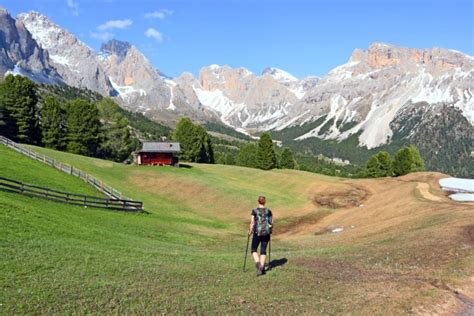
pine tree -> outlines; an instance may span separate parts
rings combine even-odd
[[[270,134],[266,133],[263,133],[260,138],[258,145],[257,156],[257,167],[264,170],[269,170],[277,167],[277,160],[272,140]]]
[[[4,135],[7,137],[9,136],[7,132],[8,125],[9,119],[9,114],[7,111],[6,107],[1,103],[0,104],[0,134]]]
[[[70,152],[83,155],[93,156],[97,155],[99,146],[101,139],[101,132],[100,134],[101,125],[99,117],[99,111],[95,105],[81,99],[77,99],[66,103],[67,118],[68,138],[67,150]]]
[[[120,113],[118,104],[109,98],[104,98],[96,104],[99,112],[102,123],[102,128],[101,128],[103,139],[100,145],[100,155],[105,158],[109,158],[119,162],[123,161],[131,154],[133,146],[129,128],[129,121],[124,115]]]
[[[228,165],[235,165],[235,160],[233,155],[229,153],[228,152],[225,156],[225,164]]]
[[[294,156],[292,152],[289,148],[285,148],[282,153],[281,156],[281,160],[280,164],[281,168],[288,169],[294,169],[295,167],[295,161]]]
[[[389,153],[385,151],[380,151],[376,156],[379,162],[380,174],[381,177],[392,176],[393,174],[393,162],[391,157]]]
[[[197,156],[193,157],[193,161],[201,163],[214,163],[214,156],[211,139],[207,132],[205,128],[199,125],[194,125],[195,143],[194,141],[195,146],[200,147],[193,152],[198,152]]]
[[[180,120],[177,124],[174,133],[172,134],[172,138],[180,143],[181,151],[179,158],[186,161],[193,161],[193,157],[197,156],[196,152],[195,135],[195,130],[194,125],[189,118],[185,117]],[[200,145],[197,150],[199,154],[200,149]]]
[[[65,112],[57,100],[53,97],[49,97],[45,99],[45,100],[41,109],[42,137],[42,142],[46,147],[54,149],[61,150],[65,148],[67,140],[66,139],[66,116]]]
[[[257,168],[256,156],[257,154],[257,147],[254,143],[249,143],[244,146],[240,149],[236,159],[236,164],[240,166],[255,168]]]
[[[421,156],[419,149],[415,146],[414,145],[410,145],[408,148],[411,154],[412,158],[412,165],[411,172],[422,171],[426,170],[425,167],[424,161]]]
[[[394,171],[395,175],[399,176],[407,174],[411,172],[421,171],[425,170],[424,162],[419,151],[416,147],[412,145],[412,146],[402,148],[395,154],[394,163],[393,161]]]
[[[187,161],[205,163],[214,163],[214,152],[211,138],[208,134],[205,128],[199,125],[194,125],[189,118],[182,118],[178,123],[172,137],[176,141],[180,142],[181,150],[180,159]]]
[[[6,136],[25,143],[39,143],[40,139],[40,128],[36,112],[36,108],[38,100],[36,92],[36,86],[28,77],[8,75],[5,80],[0,85],[0,107],[2,124],[5,126],[4,133]]]
[[[379,160],[377,156],[378,155],[374,155],[370,157],[367,162],[366,167],[368,177],[375,178],[383,176],[381,172],[381,168]]]

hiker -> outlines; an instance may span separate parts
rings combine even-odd
[[[249,231],[249,235],[253,234],[252,242],[251,247],[251,252],[253,257],[256,264],[257,272],[257,277],[265,273],[265,266],[266,254],[267,246],[270,240],[272,231],[273,221],[272,213],[270,209],[266,208],[266,200],[265,196],[259,196],[258,201],[258,207],[253,209],[251,213],[251,219]],[[258,255],[257,250],[260,243],[260,256]]]

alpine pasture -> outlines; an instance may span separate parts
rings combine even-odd
[[[103,313],[137,313],[206,314],[210,313],[305,314],[395,314],[415,312],[459,312],[467,305],[456,291],[472,296],[474,219],[473,204],[452,202],[437,186],[437,180],[445,175],[434,173],[418,173],[398,178],[351,180],[292,170],[263,171],[235,166],[191,164],[182,168],[125,165],[36,147],[30,148],[94,175],[133,199],[143,201],[146,213],[128,213],[61,204],[46,200],[0,191],[0,314]],[[0,146],[0,176],[76,193],[103,196],[84,182]],[[251,256],[247,260],[247,271],[242,271],[250,212],[255,205],[257,196],[266,195],[275,219],[271,258],[274,267],[264,276],[256,278]]]

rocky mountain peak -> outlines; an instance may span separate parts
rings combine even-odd
[[[288,83],[298,81],[298,79],[289,73],[283,70],[273,67],[268,67],[263,70],[262,75],[267,75],[271,76],[278,81],[279,81],[283,83]]]
[[[0,6],[0,15],[10,15],[6,8]]]
[[[129,42],[112,39],[107,42],[102,44],[100,50],[103,53],[116,55],[121,58],[125,58],[125,57],[132,46]]]
[[[51,83],[56,83],[61,82],[61,78],[53,67],[51,67],[48,53],[41,48],[21,21],[13,19],[6,9],[0,7],[0,28],[1,32],[0,41],[0,46],[2,49],[2,53],[0,56],[0,75],[3,76],[8,73],[25,75],[36,81]]]
[[[21,21],[39,44],[48,51],[52,64],[67,84],[78,87],[85,88],[107,95],[114,95],[115,92],[107,76],[98,62],[94,51],[66,29],[62,28],[56,24],[47,17],[39,13],[33,11],[18,15],[18,21]]]

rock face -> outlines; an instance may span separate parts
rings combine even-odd
[[[112,40],[102,45],[98,60],[108,75],[112,84],[124,106],[132,110],[142,112],[160,121],[168,124],[176,122],[181,116],[188,116],[200,122],[211,120],[213,117],[202,108],[195,95],[185,87],[183,91],[178,83],[161,75],[160,73],[137,48],[129,43],[116,40]],[[180,82],[184,83],[187,78],[183,78]]]
[[[303,99],[309,112],[306,118],[294,123],[301,124],[312,121],[325,115],[325,120],[316,128],[297,138],[302,139],[310,137],[341,140],[360,132],[359,143],[371,148],[390,142],[393,132],[389,124],[410,104],[424,101],[431,105],[433,110],[437,111],[437,105],[448,104],[459,109],[472,125],[474,121],[474,59],[462,53],[446,49],[436,48],[425,50],[403,48],[377,43],[369,47],[368,51],[356,50],[348,63],[334,69],[316,85],[314,89]],[[330,122],[330,127],[325,133],[319,133],[322,127]],[[354,126],[348,129],[343,128],[349,124]]]
[[[277,127],[283,119],[298,109],[298,105],[304,96],[317,82],[319,78],[313,77],[302,80],[297,79],[291,75],[279,69],[273,68],[267,68],[260,77],[242,67],[234,69],[228,66],[211,65],[201,69],[199,80],[191,79],[186,81],[191,84],[193,90],[204,107],[212,110],[226,124],[246,133],[271,129]]]
[[[51,21],[45,16],[37,12],[30,12],[21,14],[17,16],[17,21],[21,21],[40,45],[44,49],[48,51],[52,65],[54,66],[65,82],[69,85],[81,88],[85,88],[106,95],[114,95],[116,93],[112,85],[97,59],[96,53],[89,47],[83,43],[68,31],[60,27]]]
[[[44,51],[32,37],[25,26],[21,21],[15,21],[5,9],[0,7],[0,75],[2,78],[8,73],[25,75],[38,82],[57,83],[61,83],[61,77],[51,65],[49,58],[48,53]]]

